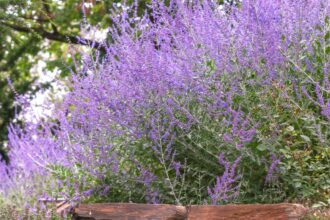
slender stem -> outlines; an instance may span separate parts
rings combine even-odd
[[[161,162],[165,172],[166,177],[168,181],[172,192],[176,202],[179,205],[181,205],[181,203],[179,199],[177,197],[172,182],[168,173],[168,168],[166,166],[165,162],[164,153],[162,145],[163,145],[161,138],[159,140],[159,144],[161,151]],[[157,124],[158,130],[160,130],[159,127],[159,123]]]

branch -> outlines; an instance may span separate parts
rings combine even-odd
[[[40,22],[42,23],[43,22],[50,22],[50,19],[46,18],[35,17],[31,15],[17,15],[18,19],[19,18],[35,21]]]
[[[49,18],[52,17],[51,10],[50,12],[50,8],[46,0],[43,0],[42,2],[45,10],[47,14],[48,19]],[[57,27],[56,27],[54,23],[50,20],[51,21],[51,25],[54,32],[54,33],[58,33]]]
[[[77,36],[68,35],[64,35],[60,33],[56,32],[49,32],[41,28],[32,28],[24,27],[0,21],[0,25],[3,25],[12,29],[19,32],[30,33],[35,33],[44,38],[55,41],[80,45],[88,46],[94,49],[96,49],[105,52],[107,48],[104,44]]]

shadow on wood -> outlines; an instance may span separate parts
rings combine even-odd
[[[266,204],[232,205],[213,206],[209,205],[201,206],[196,205],[184,207],[185,206],[165,205],[133,204],[120,203],[101,203],[97,204],[81,204],[77,207],[73,209],[73,219],[78,220],[158,220],[204,220],[267,220],[298,220],[303,218],[307,213],[307,209],[301,205],[297,204]]]

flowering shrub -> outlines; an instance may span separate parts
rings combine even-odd
[[[105,53],[82,54],[83,60],[76,62],[76,67],[70,78],[70,91],[57,105],[52,117],[27,123],[24,127],[12,126],[10,130],[10,165],[1,164],[0,196],[9,200],[19,198],[21,204],[27,204],[34,209],[40,209],[36,201],[41,197],[63,197],[71,201],[109,201],[190,204],[241,202],[277,202],[289,199],[324,200],[329,197],[329,123],[329,89],[328,74],[330,39],[329,28],[330,2],[322,0],[282,1],[246,0],[236,6],[219,6],[211,1],[193,2],[172,1],[167,4],[161,1],[153,1],[150,5],[151,12],[138,19],[134,13],[134,7],[122,10],[120,15],[113,18],[113,26],[108,29],[113,41],[112,45],[104,43]]]

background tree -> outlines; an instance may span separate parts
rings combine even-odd
[[[39,76],[32,67],[37,64],[38,60],[43,59],[41,54],[47,54],[50,59],[45,60],[46,66],[43,71],[52,71],[55,67],[59,68],[59,72],[62,78],[69,73],[67,66],[73,61],[67,54],[68,44],[85,44],[77,39],[80,33],[80,27],[83,17],[82,8],[84,3],[86,17],[91,24],[96,24],[101,28],[109,24],[110,18],[110,9],[114,2],[110,0],[103,1],[89,0],[82,1],[78,0],[53,1],[49,0],[3,0],[0,3],[0,39],[2,43],[0,45],[0,154],[2,158],[8,162],[6,153],[7,128],[15,116],[14,101],[15,97],[15,93],[8,84],[8,77],[12,81],[12,85],[19,94],[29,94],[31,99],[40,88],[46,88],[50,86],[49,82],[36,87],[32,86]],[[21,110],[17,109],[17,113]]]

